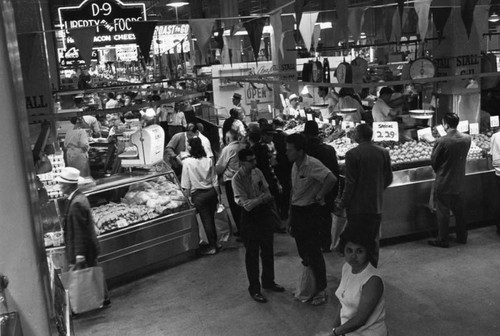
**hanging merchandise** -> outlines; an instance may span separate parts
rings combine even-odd
[[[313,61],[309,61],[309,62],[303,64],[302,75],[302,81],[305,82],[312,82]]]
[[[368,68],[368,63],[365,59],[358,56],[351,62],[352,70],[352,82],[355,83],[363,83],[363,79],[367,72]]]
[[[352,83],[352,67],[349,63],[345,62],[344,58],[344,62],[340,63],[337,68],[335,72],[335,78],[336,76],[338,82],[342,84],[347,83]]]
[[[496,55],[492,53],[488,53],[481,56],[481,73],[497,72],[497,60]],[[493,77],[485,77],[481,78],[481,89],[490,89],[495,88],[498,82],[498,77],[497,76]]]
[[[330,74],[330,67],[329,63],[328,58],[325,57],[323,61],[323,82],[328,83],[332,82],[331,81]]]

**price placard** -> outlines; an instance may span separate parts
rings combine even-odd
[[[306,117],[308,121],[313,121],[313,115],[308,113],[307,115],[306,113]]]
[[[490,119],[490,127],[499,127],[500,125],[499,116],[491,116]]]
[[[463,120],[465,121],[460,121],[458,125],[457,130],[460,132],[468,132],[469,130],[469,121],[467,120]]]
[[[437,125],[436,127],[436,131],[437,130],[439,135],[441,136],[445,136],[447,134],[443,126],[444,125]]]
[[[432,136],[432,131],[431,127],[428,127],[423,129],[417,130],[417,136],[418,140],[425,140],[426,137],[429,138],[429,136]]]
[[[342,129],[354,128],[355,127],[354,122],[350,121],[342,121],[341,128],[342,126]]]
[[[397,122],[373,122],[373,141],[399,141],[399,131]]]
[[[470,123],[469,126],[469,130],[471,135],[474,134],[479,134],[479,123]]]

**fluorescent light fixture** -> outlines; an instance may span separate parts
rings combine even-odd
[[[238,31],[233,35],[235,36],[239,36],[248,35],[248,31],[247,33],[246,29],[243,29]]]
[[[499,21],[500,20],[500,16],[495,13],[494,13],[489,17],[488,21],[491,22],[495,23]]]
[[[190,2],[182,1],[177,1],[175,0],[171,2],[166,5],[172,7],[177,8],[182,7],[190,4],[188,3]]]
[[[320,22],[318,23],[317,23],[320,27],[322,29],[328,29],[333,28],[332,22]]]

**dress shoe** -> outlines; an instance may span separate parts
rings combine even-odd
[[[254,293],[250,295],[252,296],[251,297],[256,301],[260,303],[266,303],[267,301],[267,299],[260,293]]]
[[[449,243],[444,241],[436,240],[429,240],[428,243],[431,246],[445,248],[449,248]]]
[[[278,292],[284,292],[285,290],[285,288],[284,287],[279,285],[275,283],[270,286],[263,286],[263,288],[271,291]]]

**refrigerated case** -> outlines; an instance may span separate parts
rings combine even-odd
[[[96,180],[95,185],[82,187],[81,191],[88,197],[99,234],[98,238],[101,250],[98,261],[103,268],[109,286],[120,284],[150,272],[186,261],[193,257],[199,241],[195,210],[183,195],[178,181],[173,171],[164,165],[160,171],[149,171],[135,170]],[[48,254],[63,253],[64,246],[48,248]]]

